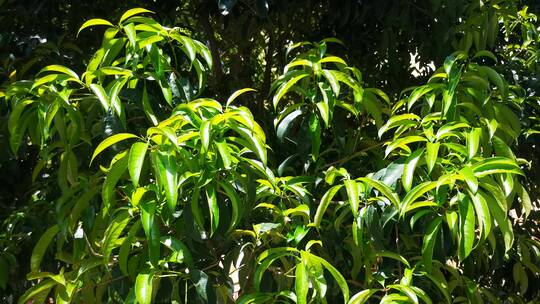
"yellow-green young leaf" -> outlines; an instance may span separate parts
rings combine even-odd
[[[297,299],[297,304],[307,304],[307,297],[309,289],[309,279],[308,272],[302,260],[296,265],[295,278],[295,291]]]
[[[58,284],[57,282],[51,279],[47,278],[34,286],[28,289],[19,299],[17,303],[20,304],[25,304],[30,303],[31,299],[33,301],[31,303],[45,303],[46,298],[52,288]]]
[[[64,66],[58,65],[49,65],[41,70],[38,74],[42,74],[41,73],[50,71],[59,72],[67,75],[78,80],[79,80],[79,76],[72,70]]]
[[[424,234],[422,249],[422,258],[424,267],[428,273],[431,272],[432,266],[432,260],[434,247],[442,220],[442,217],[438,217],[431,221]]]
[[[136,278],[135,287],[135,295],[138,303],[143,304],[148,304],[152,303],[153,281],[153,272],[149,271],[147,271],[138,274]]]
[[[405,190],[406,191],[410,191],[413,182],[414,176],[414,172],[416,168],[418,162],[422,156],[424,152],[424,149],[419,149],[414,152],[406,159],[403,171],[402,179],[402,183]]]
[[[363,178],[358,178],[355,180],[365,183],[374,188],[383,194],[395,207],[399,209],[400,205],[400,201],[399,198],[396,193],[393,192],[392,189],[382,182],[368,177],[361,177]]]
[[[134,9],[130,9],[124,13],[121,17],[119,21],[119,25],[120,24],[125,20],[132,16],[143,13],[153,13],[155,12],[142,8],[132,8]]]
[[[363,304],[373,295],[379,291],[379,289],[366,289],[357,293],[349,300],[348,304]]]
[[[147,150],[148,146],[148,143],[136,142],[138,143],[133,144],[130,150],[129,157],[129,163],[128,168],[132,183],[134,187],[138,187],[139,181],[140,176]]]
[[[31,257],[30,266],[30,270],[33,272],[39,272],[40,265],[46,250],[52,240],[56,235],[59,231],[59,226],[55,225],[45,231],[45,232],[40,238],[33,249]]]
[[[472,193],[476,193],[478,189],[478,180],[474,174],[474,173],[471,168],[472,167],[466,166],[460,170],[460,173],[467,184]]]
[[[482,133],[482,129],[480,128],[475,128],[469,132],[467,136],[467,144],[468,158],[471,159],[475,156],[478,150],[480,142],[480,138]]]
[[[438,152],[440,145],[439,141],[434,143],[428,142],[426,145],[426,162],[428,170],[428,173],[431,173],[436,163],[436,161],[438,156]]]
[[[476,194],[469,191],[468,193],[474,205],[479,226],[481,241],[484,241],[491,231],[491,225],[492,221],[489,208],[486,200],[482,196],[477,193]]]
[[[459,216],[460,223],[459,224],[460,232],[459,237],[460,241],[458,251],[458,256],[461,261],[468,257],[472,250],[474,244],[475,238],[475,216],[474,207],[469,197],[467,196],[463,196],[460,198],[458,198]]]
[[[347,193],[351,209],[354,217],[356,217],[358,212],[359,205],[359,201],[358,186],[355,180],[345,180],[344,183]]]
[[[133,138],[139,138],[139,137],[133,134],[127,133],[119,133],[107,138],[107,139],[101,142],[95,150],[91,159],[91,163],[97,155],[98,155],[106,149],[111,146],[117,143],[126,139]]]
[[[320,227],[321,222],[325,212],[328,206],[337,192],[344,186],[342,185],[336,185],[329,189],[323,196],[317,209],[316,213],[314,217],[313,223],[317,228]]]
[[[245,88],[236,91],[229,97],[226,103],[226,107],[229,107],[232,102],[238,97],[243,94],[247,92],[253,92],[257,90],[250,88]]]
[[[83,24],[79,29],[77,33],[77,35],[84,29],[91,26],[102,25],[110,26],[110,27],[114,26],[113,24],[106,20],[97,18],[96,19],[92,19],[85,22]]]
[[[281,85],[277,91],[273,98],[273,102],[274,108],[277,108],[277,106],[281,98],[287,93],[289,89],[299,81],[304,78],[310,75],[306,73],[293,77],[286,82]]]
[[[110,107],[110,99],[109,97],[101,85],[92,83],[94,84],[90,84],[91,89],[97,97],[105,111],[108,111]]]

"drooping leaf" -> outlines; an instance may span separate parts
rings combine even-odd
[[[139,138],[136,135],[128,133],[119,133],[109,137],[100,143],[95,149],[90,162],[91,164],[94,159],[94,158],[106,149],[111,146],[121,141],[131,138]]]
[[[152,271],[146,271],[138,274],[136,278],[135,285],[135,292],[136,298],[138,303],[143,304],[148,304],[152,303],[153,284],[154,274]]]
[[[30,264],[30,268],[32,272],[39,272],[40,265],[46,250],[53,239],[60,230],[58,226],[54,225],[46,230],[40,238],[34,247],[32,251],[31,259]]]
[[[133,144],[130,150],[129,157],[129,164],[128,168],[132,183],[133,183],[134,187],[138,187],[141,172],[148,147],[147,143],[138,142]]]

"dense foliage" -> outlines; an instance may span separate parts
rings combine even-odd
[[[2,170],[0,194],[0,301],[10,303],[95,303],[106,302],[173,303],[534,303],[540,300],[540,234],[538,228],[540,101],[538,4],[509,0],[327,1],[196,1],[76,1],[1,1],[0,53],[3,59],[0,71],[0,166]]]

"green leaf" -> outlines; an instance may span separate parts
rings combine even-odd
[[[134,187],[138,187],[139,183],[139,179],[148,147],[148,143],[136,142],[138,143],[133,144],[130,150],[129,157],[129,163],[128,168],[131,179]]]
[[[115,189],[116,185],[126,170],[128,166],[128,158],[126,157],[126,153],[122,153],[116,156],[119,158],[111,167],[107,173],[105,180],[103,183],[102,190],[103,210],[106,215],[115,201]]]
[[[226,182],[219,182],[220,187],[223,189],[229,198],[229,200],[231,203],[231,216],[230,227],[228,231],[232,231],[235,227],[238,221],[240,214],[240,212],[243,210],[239,207],[241,202],[236,190],[229,184]]]
[[[409,136],[397,139],[389,143],[385,151],[385,157],[387,157],[391,152],[397,148],[400,148],[410,152],[410,150],[407,145],[412,143],[419,142],[424,142],[428,140],[422,136],[412,135],[410,136]]]
[[[83,23],[83,24],[79,29],[77,33],[77,37],[81,31],[86,28],[92,26],[100,25],[104,25],[108,26],[113,27],[114,25],[108,21],[103,19],[95,18],[97,19],[91,19]]]
[[[152,200],[140,204],[141,216],[141,222],[146,236],[148,241],[149,260],[152,265],[157,266],[160,258],[160,232],[156,217],[155,215],[156,211],[156,202]]]
[[[216,231],[219,224],[219,220],[220,216],[219,211],[219,207],[217,203],[216,192],[215,186],[213,184],[209,184],[206,188],[206,195],[208,206],[210,213],[211,231],[210,236],[212,236],[215,231]]]
[[[514,234],[511,222],[507,217],[506,211],[501,206],[502,202],[497,202],[501,199],[498,199],[493,196],[494,192],[492,190],[489,194],[481,190],[478,190],[478,194],[484,198],[487,202],[490,207],[490,211],[498,226],[503,236],[505,247],[505,253],[510,250],[514,241]]]
[[[90,162],[91,164],[94,159],[94,158],[106,149],[111,146],[117,143],[126,139],[133,138],[139,138],[138,136],[128,133],[119,133],[109,137],[100,143],[96,149],[95,149],[92,157]]]
[[[114,218],[109,225],[105,233],[102,247],[103,261],[104,265],[107,265],[109,263],[109,259],[113,249],[117,246],[117,241],[120,235],[131,219],[128,210],[120,210]]]
[[[33,286],[26,291],[19,299],[17,303],[19,304],[36,303],[45,303],[47,296],[52,288],[58,284],[57,282],[51,279],[46,279]]]
[[[152,304],[153,282],[154,273],[151,271],[144,271],[146,272],[139,273],[136,278],[135,285],[135,292],[136,298],[138,303],[143,304]]]
[[[389,288],[397,290],[406,295],[413,303],[418,304],[419,302],[416,293],[411,287],[399,284],[391,284],[393,285],[388,285],[387,288]]]
[[[64,66],[58,65],[49,65],[42,69],[38,74],[40,74],[44,72],[48,72],[51,71],[63,73],[73,78],[78,80],[80,79],[78,75],[72,70]]]
[[[141,221],[138,220],[133,224],[129,230],[127,235],[124,239],[120,248],[118,256],[118,263],[119,267],[123,274],[127,275],[129,274],[128,267],[128,261],[129,255],[132,249],[133,241],[141,226]]]
[[[34,247],[32,251],[31,259],[30,264],[30,270],[33,272],[39,272],[40,265],[46,250],[50,243],[59,231],[59,226],[55,225],[46,230],[40,238]]]
[[[178,188],[177,190],[178,171],[176,158],[170,154],[165,154],[161,152],[157,152],[152,154],[153,165],[157,175],[159,184],[162,189],[164,189],[168,208],[172,211],[175,211],[178,198]]]
[[[216,302],[212,293],[213,291],[211,282],[209,282],[209,278],[207,274],[201,270],[195,269],[190,273],[192,281],[194,282],[195,289],[197,293],[204,303],[216,303]]]
[[[347,193],[349,201],[350,206],[354,217],[356,217],[358,213],[359,203],[358,185],[357,185],[356,181],[352,180],[345,180],[344,183]]]
[[[484,241],[489,234],[491,233],[491,229],[492,219],[490,214],[490,210],[486,201],[485,198],[477,193],[472,193],[470,190],[468,193],[474,205],[477,217],[477,220],[479,224],[480,230],[481,241]]]
[[[297,298],[297,304],[307,304],[307,297],[309,289],[308,285],[309,281],[308,272],[304,263],[302,259],[296,266],[295,275],[295,290]]]
[[[105,111],[108,111],[110,107],[111,102],[109,97],[101,85],[97,84],[90,84],[91,89],[98,98],[102,105]]]
[[[299,117],[303,114],[303,113],[302,109],[297,109],[286,116],[278,123],[276,131],[277,138],[282,142],[284,142],[285,135],[287,134],[288,130],[292,128],[292,123]]]
[[[149,101],[146,85],[146,83],[145,83],[141,102],[142,102],[144,112],[152,122],[154,126],[158,125],[159,122],[153,111]]]
[[[381,138],[384,133],[390,129],[406,125],[416,125],[420,119],[420,117],[414,114],[408,113],[404,114],[398,115],[392,117],[388,119],[387,123],[380,127],[378,133],[379,138]]]
[[[277,106],[281,98],[288,92],[290,88],[296,84],[297,82],[306,77],[310,75],[306,73],[304,73],[290,79],[281,85],[277,91],[276,92],[273,98],[273,102],[274,108],[277,108]]]
[[[506,98],[508,92],[507,91],[506,83],[499,73],[496,72],[493,68],[485,66],[478,66],[478,70],[488,76],[489,80],[497,86],[501,95],[503,100]]]
[[[322,139],[321,138],[321,127],[319,121],[319,119],[317,115],[313,113],[310,117],[309,120],[309,128],[311,140],[311,149],[312,159],[316,161],[319,157],[320,148]]]
[[[322,197],[314,217],[313,223],[315,227],[319,228],[322,221],[322,219],[327,208],[330,203],[335,195],[343,186],[344,185],[336,185],[329,189]]]
[[[504,173],[523,175],[523,173],[515,161],[504,157],[492,157],[488,158],[476,163],[472,166],[472,170],[475,176],[479,178],[489,175],[493,174]]]
[[[120,24],[125,20],[132,16],[143,13],[155,13],[151,11],[143,8],[132,8],[134,9],[130,9],[124,13],[121,17],[119,21],[119,25]]]
[[[526,218],[528,217],[531,212],[533,207],[530,196],[529,195],[526,189],[523,187],[521,183],[516,183],[516,190],[521,202],[524,211],[525,217]]]
[[[378,289],[366,289],[357,293],[349,300],[348,304],[363,304],[367,302],[371,296],[378,292],[380,290]]]
[[[467,184],[472,193],[476,193],[478,189],[478,180],[474,174],[474,173],[471,168],[472,167],[466,166],[460,170],[460,172]]]
[[[310,259],[312,259],[317,263],[319,263],[323,265],[330,273],[336,281],[342,292],[345,304],[349,301],[349,288],[346,281],[341,273],[332,265],[327,261],[324,259],[314,255],[310,253],[307,253]]]
[[[451,178],[441,178],[437,181],[427,181],[417,185],[410,191],[407,194],[403,199],[401,205],[401,210],[402,214],[410,205],[427,192],[442,185],[447,184],[451,182]]]
[[[254,92],[257,90],[250,88],[246,88],[235,91],[229,98],[228,98],[226,103],[226,107],[229,107],[232,102],[238,97],[243,94],[247,92]]]
[[[129,40],[131,45],[136,49],[138,49],[137,38],[136,34],[136,30],[133,23],[130,23],[125,26],[124,25],[124,30],[128,39]],[[162,82],[160,82],[160,85],[162,85]],[[161,88],[164,89],[164,87]]]
[[[220,140],[222,141],[215,141],[215,144],[217,148],[223,162],[223,165],[225,169],[230,169],[232,164],[233,160],[231,155],[229,146],[225,140]]]
[[[475,128],[469,132],[467,138],[467,146],[468,156],[469,160],[473,158],[476,154],[479,147],[481,134],[482,134],[482,129],[480,128]]]
[[[429,142],[427,143],[426,144],[426,162],[428,170],[428,173],[431,173],[435,165],[437,160],[440,143],[438,142],[433,143]]]
[[[412,186],[414,176],[414,172],[416,168],[418,162],[422,156],[424,152],[424,149],[419,149],[409,155],[405,162],[402,179],[402,183],[405,190],[406,191],[410,191]]]
[[[463,261],[464,259],[468,257],[472,250],[474,244],[475,238],[475,216],[474,207],[469,197],[467,196],[461,196],[461,199],[458,195],[458,200],[460,227],[458,255],[459,259]]]
[[[200,127],[199,133],[200,135],[202,147],[201,149],[201,153],[204,154],[208,151],[208,148],[210,144],[211,138],[211,129],[212,127],[211,120],[207,120],[203,121]]]
[[[364,177],[362,178],[358,178],[355,180],[365,183],[381,192],[395,207],[399,209],[400,207],[400,200],[396,193],[393,192],[392,189],[382,182],[368,177]]]
[[[376,253],[377,256],[385,257],[398,261],[402,263],[408,267],[410,267],[410,265],[408,261],[402,256],[394,252],[390,251],[383,250]]]
[[[422,259],[424,267],[427,272],[431,272],[433,252],[435,244],[442,220],[442,217],[438,217],[431,221],[424,234],[422,249]]]

